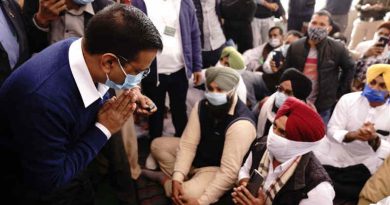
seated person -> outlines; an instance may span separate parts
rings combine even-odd
[[[386,159],[373,176],[369,178],[369,179],[365,184],[362,190],[359,195],[359,200],[358,205],[367,205],[380,202],[380,201],[385,200],[389,201],[390,203],[389,195],[390,197],[390,179],[388,174],[390,173],[390,157],[387,157]]]
[[[374,39],[362,42],[358,44],[355,50],[359,55],[360,53],[359,59],[357,59],[356,71],[354,76],[353,87],[354,91],[359,91],[363,90],[364,86],[365,79],[365,75],[368,67],[374,64],[388,63],[389,48],[388,41],[390,37],[390,22],[385,22],[380,25],[375,33]]]
[[[296,41],[303,37],[303,34],[297,31],[293,30],[287,32],[283,45],[278,48],[275,49],[269,53],[263,65],[263,71],[266,73],[273,73],[277,72],[277,70],[283,66],[284,59],[286,58],[288,47],[289,49],[290,44],[291,44]],[[275,61],[274,56],[277,52],[280,52],[282,56],[280,56],[280,63],[277,65]]]
[[[268,136],[268,131],[272,124],[274,120],[277,111],[282,105],[288,97],[293,96],[305,102],[307,98],[311,92],[311,81],[301,72],[294,68],[290,68],[285,70],[280,78],[278,88],[276,92],[267,98],[265,102],[258,106],[259,108],[257,126],[257,137]]]
[[[246,51],[243,54],[245,63],[249,71],[263,71],[263,70],[262,66],[267,57],[269,53],[275,49],[280,47],[283,43],[283,39],[284,37],[282,28],[281,28],[277,26],[270,28],[268,33],[269,37],[269,42],[267,42],[261,45]]]
[[[325,126],[320,116],[311,108],[303,102],[293,97],[289,97],[276,114],[275,120],[270,129],[267,137],[262,137],[260,142],[253,146],[249,155],[241,169],[239,175],[239,187],[235,188],[232,194],[234,203],[243,204],[285,204],[289,205],[306,204],[312,204],[331,205],[335,194],[331,184],[331,180],[325,170],[312,152],[322,141],[325,134]],[[258,191],[258,196],[254,196],[248,192],[246,186],[248,182],[250,174],[255,168],[264,179]]]
[[[390,79],[390,65],[386,64],[377,64],[368,68],[366,75],[367,81],[363,92],[356,92],[347,94],[341,97],[336,106],[328,125],[327,133],[327,137],[324,142],[318,148],[315,153],[318,158],[327,170],[335,185],[336,199],[343,199],[351,201],[357,201],[359,193],[370,176],[374,174],[383,161],[390,154],[390,144],[388,140],[390,128],[390,106],[389,101]]]
[[[239,74],[231,68],[223,68],[213,67],[206,70],[206,80],[207,90],[205,94],[205,98],[195,105],[190,115],[189,120],[181,138],[169,137],[161,137],[154,140],[151,145],[151,153],[158,162],[162,172],[143,170],[145,176],[158,181],[163,184],[167,195],[172,197],[175,204],[199,204],[201,205],[215,203],[224,193],[233,187],[244,158],[256,136],[254,117],[250,111],[241,100],[238,99],[236,90],[239,80]]]

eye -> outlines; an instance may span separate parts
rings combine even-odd
[[[386,88],[386,84],[384,83],[380,83],[379,86],[380,88],[385,90]]]
[[[369,84],[373,86],[375,86],[377,83],[375,79],[373,80],[369,83]]]

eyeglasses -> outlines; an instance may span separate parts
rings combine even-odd
[[[288,90],[279,85],[277,87],[276,85],[276,90],[280,92],[284,93],[288,96],[293,96],[293,91],[292,90]]]
[[[149,67],[144,70],[139,69],[135,68],[135,71],[137,75],[141,73],[142,73],[142,79],[146,78],[150,73],[150,67]],[[119,62],[123,68],[121,61],[120,63],[120,59],[121,60],[125,61],[126,63],[130,61],[129,60],[120,55],[115,55],[119,57]],[[132,67],[133,67],[130,63],[129,65]]]

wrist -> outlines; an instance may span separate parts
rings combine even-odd
[[[39,25],[38,26],[45,28],[48,28],[49,26],[50,21],[45,19],[45,18],[40,15],[40,13],[36,13],[33,18],[34,18],[35,22]]]

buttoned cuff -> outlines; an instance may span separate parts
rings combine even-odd
[[[111,139],[110,138],[112,134],[110,132],[105,126],[98,122],[97,123],[96,121],[95,126],[98,128],[106,135],[107,139]]]
[[[35,14],[32,19],[33,23],[35,26],[36,27],[40,30],[44,32],[49,32],[49,28],[46,28],[39,26],[35,19]]]

